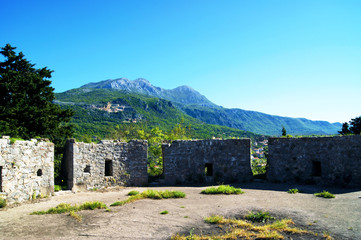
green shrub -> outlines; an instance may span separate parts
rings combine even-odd
[[[7,203],[6,199],[4,199],[1,195],[0,197],[0,208],[2,208],[6,207]]]
[[[335,194],[334,196],[333,194],[329,192],[324,190],[325,191],[318,193],[313,194],[318,197],[329,198],[335,198]]]
[[[13,144],[17,141],[23,141],[25,140],[21,138],[17,138],[13,137],[15,138],[10,138],[10,144]]]
[[[268,212],[259,211],[255,213],[251,212],[247,215],[246,214],[245,219],[250,221],[253,222],[261,222],[263,223],[269,220],[271,220],[276,219],[270,215],[269,212]]]
[[[218,187],[211,187],[206,189],[200,192],[203,194],[237,194],[243,194],[244,192],[239,188],[235,188],[228,185],[222,185]]]
[[[62,190],[62,187],[59,185],[54,185],[54,191],[57,192]]]
[[[299,190],[296,188],[292,189],[289,189],[287,192],[291,194],[294,194],[299,193]]]
[[[140,193],[137,191],[130,191],[128,194],[128,196],[132,196],[137,195]]]
[[[163,215],[168,214],[168,211],[167,210],[163,211],[159,213]]]

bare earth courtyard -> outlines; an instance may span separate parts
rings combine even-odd
[[[335,239],[361,239],[361,190],[326,189],[336,195],[336,199],[326,199],[314,197],[313,193],[324,190],[320,187],[262,183],[246,183],[233,186],[243,188],[246,194],[236,195],[204,195],[199,193],[206,187],[158,187],[114,189],[106,192],[93,192],[71,193],[52,197],[36,203],[29,203],[0,211],[0,239],[168,239],[176,233],[188,234],[193,227],[195,233],[209,233],[213,231],[208,224],[204,223],[204,217],[215,214],[232,217],[244,215],[252,210],[258,210],[269,211],[273,216],[293,219],[297,226],[306,229],[320,233],[327,232]],[[46,210],[61,203],[81,204],[86,201],[101,201],[109,205],[117,201],[126,199],[129,191],[133,190],[142,191],[147,189],[164,190],[173,190],[185,192],[187,196],[183,199],[175,199],[157,200],[145,199],[122,206],[111,207],[111,213],[104,210],[84,211],[78,212],[83,218],[83,222],[78,222],[67,214],[43,215],[29,215],[35,211]],[[297,188],[303,192],[298,194],[289,194],[285,191],[291,188]],[[159,213],[165,210],[170,212],[164,216]],[[292,239],[305,239],[301,236]]]

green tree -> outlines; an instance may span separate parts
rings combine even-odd
[[[356,117],[358,118],[351,119],[351,121],[343,123],[342,128],[342,130],[338,132],[343,135],[352,134],[360,134],[361,132],[361,117]]]
[[[54,97],[54,88],[50,87],[51,82],[50,80],[52,71],[45,67],[40,69],[34,68],[35,64],[31,64],[24,56],[22,52],[16,54],[15,48],[8,44],[0,50],[0,54],[4,57],[4,61],[0,61],[0,135],[8,135],[14,137],[19,137],[25,139],[29,139],[36,136],[50,139],[55,145],[55,152],[59,154],[62,151],[66,138],[72,136],[72,126],[68,124],[73,114],[72,110],[63,110],[57,105],[53,103]]]
[[[287,134],[286,130],[284,126],[282,126],[282,136],[287,136]]]
[[[351,134],[351,132],[349,128],[349,125],[347,122],[343,123],[342,128],[342,130],[337,132],[340,132],[338,133],[344,135]]]

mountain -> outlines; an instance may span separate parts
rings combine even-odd
[[[75,114],[71,121],[75,128],[75,132],[74,137],[81,141],[88,141],[91,137],[96,136],[102,139],[110,137],[111,138],[116,138],[118,133],[131,134],[125,137],[132,138],[138,130],[148,130],[157,127],[164,131],[169,132],[173,129],[181,124],[187,128],[191,137],[201,139],[208,139],[214,137],[220,138],[229,137],[247,137],[253,139],[263,139],[263,136],[249,132],[224,126],[208,124],[185,114],[170,101],[136,93],[130,93],[124,90],[120,90],[92,88],[79,88],[60,93],[55,94],[56,99],[54,102],[59,105],[64,109],[69,109],[73,110]]]
[[[124,78],[103,81],[96,83],[90,83],[80,87],[85,91],[90,91],[90,89],[106,89],[119,90],[131,93],[143,94],[171,101],[175,106],[189,116],[201,120],[202,122],[224,126],[266,135],[280,135],[283,125],[289,134],[296,135],[314,135],[312,134],[322,135],[337,134],[337,131],[341,129],[342,123],[330,123],[326,121],[314,121],[303,118],[296,118],[284,117],[266,114],[260,112],[237,109],[229,109],[218,106],[207,99],[207,98],[188,86],[182,86],[174,89],[168,90],[153,86],[150,82],[142,78],[137,79],[133,81]]]
[[[201,106],[214,107],[218,107],[201,94],[190,87],[186,86],[181,86],[174,89],[168,90],[153,86],[148,80],[141,78],[134,80],[129,80],[125,78],[118,78],[120,79],[108,80],[103,81],[96,83],[90,83],[82,86],[81,88],[113,89],[122,90],[131,93],[135,93],[147,95],[171,101],[175,103],[186,104],[196,104]]]

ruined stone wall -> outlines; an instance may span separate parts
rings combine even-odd
[[[32,199],[33,196],[50,195],[54,193],[54,144],[46,141],[39,141],[35,140],[27,141],[17,141],[11,145],[9,137],[3,137],[0,140],[0,191],[2,196],[6,198],[8,203],[11,204],[17,202],[21,202]]]
[[[147,141],[140,141],[134,140],[127,143],[125,142],[104,140],[97,144],[91,143],[77,143],[73,140],[69,140],[66,145],[65,164],[67,174],[68,188],[75,190],[83,190],[95,188],[100,188],[108,186],[129,185],[137,185],[139,186],[147,184],[148,180],[147,167]]]
[[[200,182],[221,183],[247,181],[252,180],[252,175],[250,163],[250,139],[231,139],[227,140],[196,140],[186,141],[182,140],[174,141],[170,144],[162,144],[165,182],[170,185],[184,183],[195,183]]]
[[[300,138],[273,138],[269,139],[268,174],[268,179],[273,182],[291,182],[311,184],[319,184],[331,186],[361,187],[361,135],[353,136],[322,137]]]

